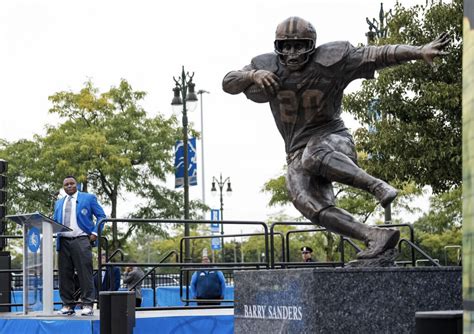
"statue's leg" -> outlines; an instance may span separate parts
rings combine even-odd
[[[359,222],[350,214],[345,210],[335,207],[332,183],[328,180],[319,176],[311,176],[302,166],[301,159],[297,158],[288,164],[287,183],[287,187],[291,198],[294,205],[306,218],[330,231],[344,236],[362,241],[366,244],[367,249],[357,254],[358,258],[372,258],[382,253],[386,250],[395,247],[399,239],[399,230],[385,229],[368,226]]]
[[[336,233],[365,242],[370,231],[370,227],[357,221],[354,217],[344,210],[334,207],[335,201],[332,182],[322,177],[309,174],[303,167],[300,159],[295,159],[288,164],[287,181],[287,187],[294,206],[308,219],[332,232]]]
[[[328,230],[348,237],[357,239],[365,242],[367,248],[357,254],[357,257],[361,259],[366,258],[373,258],[389,249],[394,248],[397,244],[400,237],[400,233],[399,230],[392,229],[373,227],[360,223],[351,215],[346,211],[342,209],[334,207],[331,207],[324,210],[314,219],[316,224],[326,227]]]
[[[397,190],[382,180],[376,178],[367,173],[356,164],[357,160],[354,144],[350,135],[343,132],[342,134],[333,134],[322,137],[313,137],[308,143],[302,156],[303,167],[310,173],[314,173],[331,181],[335,181],[367,191],[374,195],[384,208],[393,201],[397,195]]]
[[[395,247],[399,239],[399,231],[395,230],[368,226],[359,222],[349,213],[342,209],[335,207],[335,201],[333,189],[331,181],[319,175],[312,175],[304,166],[301,158],[306,152],[306,148],[303,154],[294,154],[292,159],[288,162],[287,183],[288,191],[294,205],[306,218],[330,231],[344,236],[362,241],[366,244],[367,249],[357,254],[359,258],[372,258],[382,253],[386,250]]]

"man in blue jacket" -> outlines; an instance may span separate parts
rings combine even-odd
[[[55,203],[54,220],[61,224],[70,227],[73,231],[60,233],[57,238],[58,261],[59,277],[59,293],[64,307],[57,313],[65,315],[71,315],[75,313],[74,309],[76,305],[73,295],[75,290],[74,287],[74,272],[76,271],[78,276],[81,293],[82,309],[80,314],[86,316],[93,315],[94,288],[93,279],[92,245],[97,239],[97,234],[98,224],[102,219],[106,218],[103,208],[99,204],[95,195],[77,191],[77,182],[74,176],[67,176],[63,182],[63,188],[67,195],[59,200]]]
[[[223,273],[220,271],[206,269],[199,271],[195,272],[192,276],[191,283],[191,299],[201,299],[205,300],[210,299],[224,299],[225,287],[226,289],[225,279]],[[220,305],[220,302],[205,301],[201,301],[196,304],[201,305]],[[211,263],[208,257],[204,255],[202,258],[202,263],[207,264]]]

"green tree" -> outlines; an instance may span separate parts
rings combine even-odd
[[[415,222],[415,227],[421,231],[432,234],[440,234],[455,229],[460,229],[462,224],[462,187],[453,189],[452,191],[434,195],[430,199],[430,211],[426,213]]]
[[[102,199],[111,205],[111,217],[116,218],[118,197],[125,192],[132,193],[146,201],[146,205],[139,208],[137,215],[147,218],[151,217],[172,218],[180,217],[182,205],[178,193],[168,190],[162,185],[166,175],[173,171],[173,147],[180,134],[175,118],[165,119],[161,114],[149,119],[140,104],[146,94],[141,91],[135,91],[127,81],[122,79],[118,87],[113,87],[107,92],[100,94],[89,81],[80,92],[59,92],[50,97],[53,106],[50,111],[65,119],[64,123],[57,127],[51,127],[45,140],[44,158],[51,162],[52,169],[63,175],[68,172],[77,175],[79,180],[92,187]],[[116,242],[118,238],[117,225],[112,223],[112,239]],[[149,224],[146,229],[158,233],[161,226]],[[137,225],[132,224],[122,238],[128,238]]]
[[[461,169],[461,89],[462,19],[463,15],[462,0],[455,0],[448,3],[433,1],[426,6],[416,6],[406,9],[400,3],[395,6],[393,16],[387,21],[388,37],[376,40],[377,45],[400,44],[423,45],[431,41],[443,32],[447,32],[452,40],[446,51],[450,53],[445,57],[436,59],[433,68],[422,61],[416,61],[378,71],[377,79],[363,81],[361,90],[344,96],[343,109],[353,114],[364,127],[357,130],[355,134],[358,150],[365,152],[368,158],[360,161],[361,165],[369,172],[393,183],[406,182],[415,182],[419,187],[430,185],[435,193],[446,191],[462,183]],[[369,126],[377,131],[368,131]],[[374,117],[374,110],[380,117]]]
[[[462,240],[462,233],[461,229],[451,229],[439,234],[433,234],[422,232],[416,235],[416,240],[424,251],[425,250],[433,259],[438,259],[440,264],[453,265],[460,265],[460,255],[455,248],[446,248],[446,246],[450,247],[455,246],[461,246]]]
[[[117,217],[118,198],[133,195],[142,201],[133,216],[147,218],[166,218],[173,219],[182,217],[183,200],[180,193],[166,188],[164,182],[166,175],[174,170],[173,160],[175,140],[182,136],[175,117],[168,119],[159,114],[149,118],[140,104],[145,96],[145,92],[133,90],[131,86],[126,80],[122,79],[119,85],[101,94],[89,80],[79,92],[63,91],[50,96],[52,107],[49,112],[59,115],[62,121],[59,125],[48,127],[46,137],[36,136],[32,141],[22,140],[14,143],[0,142],[0,157],[10,161],[10,181],[9,191],[12,195],[9,202],[12,209],[21,212],[27,212],[39,210],[50,213],[52,200],[51,189],[58,189],[65,175],[75,175],[85,191],[91,190],[99,196],[102,202],[111,206],[110,218]],[[119,231],[116,224],[112,225],[112,236],[116,247],[132,234],[139,225],[149,233],[163,234],[162,225],[154,224],[131,224],[126,228]],[[204,209],[204,205],[191,201],[191,212],[194,217],[198,215],[195,211]]]
[[[23,139],[10,143],[4,140],[0,140],[0,158],[9,161],[8,169],[7,206],[9,214],[32,212],[38,211],[46,213],[51,213],[55,198],[55,185],[53,179],[50,175],[42,170],[41,152],[42,148],[41,137],[35,136],[33,140],[29,140]],[[14,230],[16,226],[10,225],[10,233]]]
[[[451,191],[433,195],[430,199],[430,211],[426,213],[415,222],[414,225],[417,231],[415,235],[417,241],[424,250],[433,257],[439,259],[444,265],[444,260],[449,264],[459,265],[459,255],[456,247],[462,246],[462,186]],[[452,248],[444,248],[449,245]]]

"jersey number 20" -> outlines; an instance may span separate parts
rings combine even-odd
[[[314,112],[318,110],[323,96],[323,92],[316,89],[308,90],[303,92],[300,99],[298,97],[294,91],[288,90],[278,91],[277,98],[279,102],[281,122],[288,123],[292,124],[296,123],[298,115],[299,104],[302,103],[305,121],[309,120]]]

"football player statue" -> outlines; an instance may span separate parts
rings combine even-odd
[[[356,256],[360,259],[372,259],[397,245],[400,235],[399,230],[373,227],[358,222],[349,212],[335,206],[335,200],[332,183],[334,181],[358,188],[372,193],[384,208],[397,197],[397,190],[385,182],[367,173],[357,165],[357,158],[353,139],[341,118],[341,104],[344,90],[352,80],[362,78],[373,79],[375,70],[413,60],[422,59],[431,65],[434,57],[446,54],[443,50],[449,42],[449,38],[445,33],[435,40],[423,46],[395,45],[354,47],[348,42],[338,41],[316,46],[316,31],[311,23],[299,17],[290,17],[277,26],[273,52],[254,57],[249,65],[240,70],[228,72],[223,79],[223,91],[232,94],[244,93],[250,100],[259,103],[269,103],[278,129],[284,139],[288,166],[286,182],[290,197],[295,207],[308,219],[332,232],[363,241],[367,247]]]

